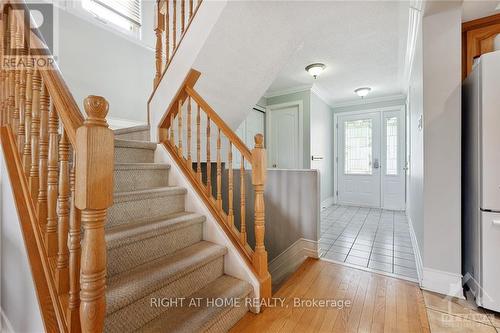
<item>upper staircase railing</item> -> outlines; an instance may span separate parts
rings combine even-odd
[[[154,32],[156,37],[156,46],[155,55],[156,71],[154,81],[154,87],[155,89],[166,71],[194,17],[203,0],[156,0],[156,19]]]
[[[267,253],[264,242],[265,224],[264,189],[266,178],[266,153],[263,143],[263,135],[259,134],[255,136],[255,147],[251,151],[199,94],[192,88],[201,74],[192,68],[177,93],[159,125],[160,142],[164,145],[218,222],[260,281],[260,298],[267,298],[271,297],[271,278],[268,270]],[[253,211],[245,207],[253,202]],[[253,230],[248,230],[247,225],[253,226]]]
[[[105,313],[106,262],[106,250],[104,232],[107,208],[113,204],[114,137],[106,122],[108,104],[104,98],[92,95],[85,99],[86,118],[82,115],[38,29],[34,28],[28,6],[23,0],[3,0],[0,17],[1,53],[2,67],[0,71],[0,126],[1,142],[12,187],[44,325],[47,332],[102,332]],[[83,242],[80,234],[83,226]]]

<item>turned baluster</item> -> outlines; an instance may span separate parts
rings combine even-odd
[[[13,95],[11,99],[11,80],[14,80],[14,73],[12,68],[6,68],[5,79],[5,85],[4,90],[6,102],[5,105],[5,125],[11,124],[11,104],[13,101]],[[6,45],[5,48],[7,58],[12,56],[11,41],[10,34],[11,36],[11,29],[12,15],[11,10],[4,14],[5,25],[6,29],[5,30],[4,40]]]
[[[177,1],[175,0],[173,0],[173,13],[172,20],[173,34],[172,39],[173,47],[173,51],[174,53],[177,46],[176,42],[177,38]]]
[[[0,90],[0,126],[4,126],[5,125],[4,116],[4,103],[5,103],[4,99],[5,97],[3,88],[5,83],[4,82],[4,74],[5,70],[1,66],[0,68],[0,81],[1,85]],[[4,13],[0,14],[2,21],[0,24],[0,53],[2,64],[3,64],[5,57],[5,51],[4,38],[5,40],[4,32],[4,28],[5,22],[3,14]]]
[[[266,176],[266,152],[263,143],[263,134],[257,134],[254,139],[255,141],[255,147],[252,151],[252,183],[254,187],[254,221],[255,243],[255,248],[253,256],[253,264],[258,274],[261,285],[261,298],[269,298],[271,295],[271,281],[269,271],[268,273],[267,253],[264,242],[265,232],[265,214],[264,191]]]
[[[245,191],[246,193],[245,182],[245,160],[243,154],[241,155],[240,178],[240,238],[241,244],[245,245],[247,241],[246,224],[246,196]]]
[[[200,107],[201,106],[197,105],[197,116],[196,120],[197,128],[197,171],[196,169],[198,179],[201,185],[202,181],[201,162],[201,124]]]
[[[69,288],[69,273],[68,269],[69,253],[67,242],[68,238],[69,219],[70,207],[69,160],[69,143],[67,135],[63,127],[63,130],[59,144],[59,175],[58,188],[57,211],[58,218],[57,225],[58,250],[57,254],[56,275],[56,286],[59,294],[63,294],[67,292]]]
[[[170,31],[169,10],[169,0],[165,0],[165,15],[164,19],[165,25],[164,23],[165,37],[165,55],[166,63],[167,65],[170,59],[170,39],[169,41],[170,35]]]
[[[19,98],[19,119],[18,142],[18,151],[21,158],[23,157],[25,141],[26,131],[26,115],[25,111],[26,107],[26,70],[22,68],[20,75]]]
[[[174,127],[174,117],[173,112],[170,116],[170,137],[169,135],[170,143],[173,145],[171,146],[175,146],[175,142]]]
[[[217,144],[216,151],[217,149],[216,161],[216,174],[217,178],[216,189],[216,200],[217,206],[221,211],[222,209],[222,180],[221,159],[221,131],[219,127],[218,130],[217,140]]]
[[[45,237],[45,243],[47,250],[47,255],[51,257],[56,255],[58,247],[57,238],[57,208],[58,186],[58,173],[59,168],[58,164],[59,156],[59,152],[58,115],[55,106],[53,106],[49,116],[49,146],[48,153],[47,198],[47,221]]]
[[[209,199],[212,195],[211,174],[211,155],[210,151],[211,147],[210,140],[210,118],[207,113],[207,119],[206,136],[207,140],[206,145],[206,158],[207,162],[206,163],[207,183],[207,193],[209,197]]]
[[[185,29],[185,0],[181,0],[181,36],[184,33]]]
[[[178,153],[181,158],[183,155],[183,148],[182,143],[183,139],[182,124],[183,117],[182,119],[182,100],[179,100],[178,103],[178,148]]]
[[[33,91],[32,80],[33,71],[30,67],[26,71],[26,89],[25,112],[25,137],[22,162],[23,161],[24,170],[26,177],[29,177],[30,172],[31,168],[31,139],[32,117],[32,95]]]
[[[20,122],[20,90],[21,70],[16,68],[15,73],[14,101],[13,128],[13,133],[18,136],[15,138],[18,139]],[[21,55],[20,52],[22,44],[21,26],[16,26],[15,37],[14,43],[16,50],[16,62],[17,64]],[[21,142],[18,141],[18,148],[19,150],[22,146]]]
[[[12,131],[15,137],[17,135],[17,131],[15,115],[15,106],[16,102],[15,97],[15,88],[16,84],[15,83],[17,70],[13,69],[10,69],[9,78],[9,117],[10,117],[9,121],[11,125]],[[9,13],[10,19],[9,17],[10,23],[10,34],[9,39],[11,48],[9,51],[13,52],[15,57],[16,44],[16,40],[15,36],[17,30],[14,17],[12,9]]]
[[[191,101],[191,97],[188,97],[188,101],[187,120],[187,160],[190,170],[192,167],[191,144],[191,139],[192,133],[191,129],[192,123],[192,116]]]
[[[156,87],[161,79],[162,67],[162,42],[163,20],[163,16],[161,13],[161,4],[160,6],[161,1],[157,0],[156,3],[157,4],[156,9],[156,26],[154,30],[155,31],[156,39],[155,62],[156,60],[156,72],[154,82],[154,87]]]
[[[229,144],[228,153],[228,221],[230,226],[234,226],[234,220],[233,199],[233,177],[232,156],[232,145],[231,141],[228,140]]]
[[[40,72],[36,68],[32,79],[33,81],[33,93],[32,110],[31,143],[31,165],[29,181],[30,189],[33,200],[36,204],[38,198],[39,182],[39,146],[40,124],[40,103],[41,81]]]
[[[104,98],[96,96],[90,96],[85,99],[84,106],[88,117],[76,133],[76,188],[75,192],[76,198],[76,206],[81,212],[81,221],[84,231],[81,259],[81,268],[80,317],[82,332],[87,333],[102,332],[104,327],[104,321],[106,310],[106,300],[105,296],[106,282],[106,250],[105,233],[106,211],[113,203],[114,142],[114,133],[109,129],[105,118],[108,111],[108,104]]]
[[[193,15],[193,0],[189,0],[189,20],[187,21],[190,21]]]
[[[37,207],[39,222],[45,232],[45,228],[47,221],[47,185],[48,143],[48,134],[49,112],[50,98],[45,82],[42,86],[42,92],[40,96],[40,126],[39,149],[39,189]]]
[[[76,154],[74,151],[73,156],[73,163],[70,174],[71,197],[70,208],[71,209],[69,225],[69,238],[68,242],[69,254],[69,290],[68,311],[67,315],[69,332],[80,332],[80,320],[79,313],[80,299],[79,295],[80,289],[80,243],[81,239],[80,234],[81,230],[80,213],[75,204],[75,176]]]

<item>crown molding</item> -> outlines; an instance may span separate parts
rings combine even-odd
[[[381,102],[395,101],[400,100],[404,100],[406,99],[406,95],[402,94],[396,94],[398,95],[393,95],[381,97],[355,100],[341,103],[335,104],[331,107],[336,108],[352,106],[368,104],[371,104]]]
[[[411,75],[418,36],[422,19],[424,4],[423,0],[413,0],[410,4],[408,13],[409,17],[408,32],[406,47],[405,60],[403,72],[403,81],[405,89],[408,88]]]
[[[269,98],[279,96],[295,93],[311,90],[313,86],[313,84],[309,84],[307,85],[303,85],[291,88],[280,90],[271,91],[267,91],[264,95],[265,98]]]
[[[311,86],[311,92],[312,92],[318,96],[321,100],[329,106],[332,107],[332,104],[329,98],[328,97],[328,93],[322,88],[316,84],[313,84],[312,88]]]

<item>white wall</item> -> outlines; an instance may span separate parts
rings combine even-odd
[[[423,21],[423,71],[424,147],[424,234],[423,255],[424,267],[446,272],[460,276],[461,272],[461,8],[460,3],[451,3],[446,10],[424,16]]]
[[[459,2],[437,2],[428,4],[417,39],[415,56],[409,83],[408,103],[410,140],[410,160],[408,196],[408,213],[419,249],[418,260],[422,288],[446,294],[461,295],[461,113],[461,7]],[[422,130],[417,127],[423,114]]]
[[[407,109],[409,121],[408,124],[409,140],[408,144],[409,150],[409,162],[407,192],[407,214],[413,228],[418,247],[420,257],[422,257],[424,230],[424,214],[423,197],[424,193],[423,186],[424,179],[423,154],[423,128],[419,130],[419,122],[423,114],[423,81],[422,36],[421,25],[419,25],[419,30],[416,43],[415,52],[409,85]]]
[[[0,286],[1,294],[0,305],[12,327],[15,332],[37,333],[45,331],[43,325],[31,273],[26,250],[20,227],[11,187],[4,159],[3,152],[0,147],[0,243],[1,263],[0,268],[1,282]]]
[[[329,105],[324,101],[315,93],[311,91],[310,104],[310,143],[311,147],[310,150],[311,156],[322,157],[321,160],[310,161],[311,165],[311,169],[318,169],[320,178],[320,198],[321,202],[331,198],[333,202],[334,193],[333,174],[333,156],[334,140],[333,113]]]
[[[65,79],[76,101],[83,110],[83,99],[87,96],[92,94],[104,96],[110,104],[110,111],[107,117],[129,120],[136,123],[145,123],[147,119],[147,101],[152,91],[153,79],[155,71],[154,62],[154,51],[151,47],[153,32],[153,7],[150,1],[144,1],[143,12],[143,41],[133,41],[132,37],[126,37],[121,33],[109,28],[92,17],[75,15],[71,8],[59,10],[59,23],[58,28],[59,42],[58,63]]]

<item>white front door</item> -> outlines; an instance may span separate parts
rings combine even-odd
[[[338,126],[337,137],[338,142],[337,151],[337,177],[338,181],[337,190],[337,202],[341,204],[357,205],[404,211],[405,207],[405,129],[404,114],[401,109],[351,115],[339,115],[337,119]]]
[[[380,195],[380,113],[367,113],[360,115],[340,116],[338,119],[338,138],[339,142],[338,163],[338,203],[368,206],[373,207],[380,207],[381,202]]]
[[[269,159],[268,166],[273,168],[288,169],[296,169],[300,167],[299,160],[300,156],[299,151],[299,105],[293,105],[280,108],[272,109],[266,113],[269,119],[269,140],[267,141],[269,150]]]

